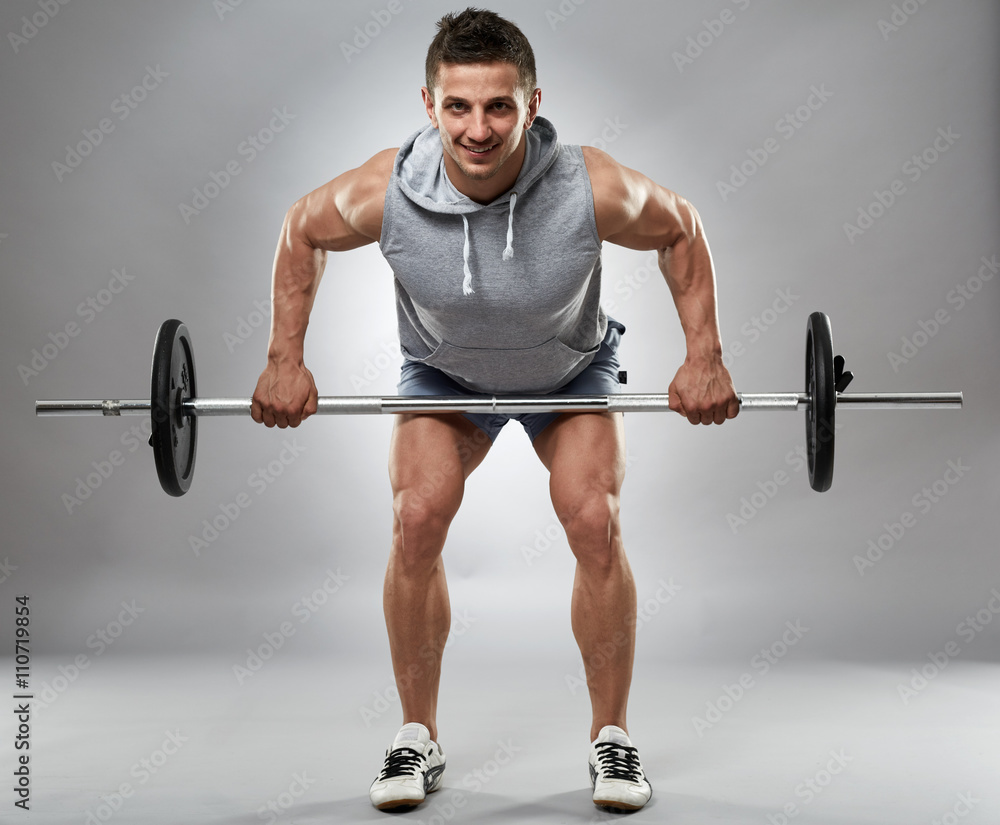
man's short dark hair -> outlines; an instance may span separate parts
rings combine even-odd
[[[530,97],[537,85],[535,62],[533,51],[527,38],[516,25],[491,11],[471,7],[462,12],[447,14],[437,23],[438,31],[428,50],[426,61],[426,86],[433,96],[439,67],[442,63],[463,64],[494,62],[510,63],[517,68],[519,84],[526,97]]]

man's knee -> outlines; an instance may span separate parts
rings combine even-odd
[[[445,496],[435,496],[423,494],[417,489],[411,490],[397,491],[393,505],[398,551],[415,561],[422,558],[431,560],[438,555],[457,507]]]
[[[592,492],[576,497],[572,501],[555,502],[557,514],[564,527],[570,547],[581,562],[603,566],[611,565],[618,549],[619,523],[619,500],[616,494],[604,492]]]

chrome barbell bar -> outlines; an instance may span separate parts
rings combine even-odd
[[[319,397],[317,415],[428,413],[491,413],[502,414],[603,411],[614,412],[670,412],[668,394],[622,394],[609,395],[541,396],[336,396]],[[936,392],[932,393],[837,393],[837,407],[873,410],[926,408],[947,409],[962,409],[964,395],[960,392]],[[34,402],[36,415],[41,417],[87,415],[120,416],[149,415],[152,406],[148,400],[109,400],[42,400]],[[201,417],[250,415],[251,398],[191,398],[181,401],[182,414]],[[809,393],[761,393],[757,394],[738,394],[742,411],[802,411],[810,404]]]

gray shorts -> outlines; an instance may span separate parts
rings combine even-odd
[[[606,335],[594,359],[579,375],[563,386],[553,391],[550,395],[607,395],[620,392],[618,349],[625,326],[609,317]],[[419,362],[404,360],[397,389],[399,395],[416,396],[456,396],[489,397],[489,393],[481,393],[467,389],[438,369]],[[512,419],[519,421],[532,441],[551,423],[558,417],[561,413],[522,413],[513,415],[466,413],[465,417],[487,434],[492,443],[506,423]]]

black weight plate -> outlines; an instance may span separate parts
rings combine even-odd
[[[806,410],[806,436],[810,487],[819,492],[826,492],[832,484],[834,464],[836,394],[833,343],[829,317],[823,312],[815,312],[810,315],[807,326],[805,370],[806,374],[806,390],[812,399]]]
[[[158,478],[164,491],[173,496],[180,496],[187,492],[192,481],[196,454],[197,430],[197,417],[182,415],[181,402],[196,396],[195,373],[193,349],[186,325],[175,319],[169,319],[160,326],[154,344],[151,381],[151,439]]]

